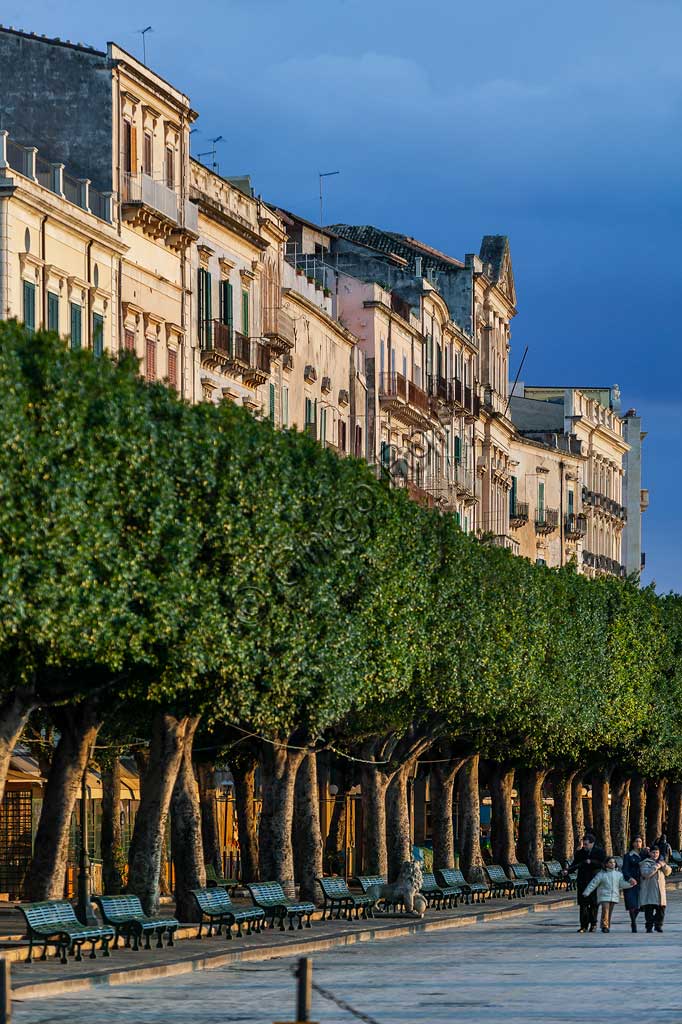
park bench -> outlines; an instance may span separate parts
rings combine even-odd
[[[344,916],[350,919],[354,909],[356,921],[359,917],[361,911],[364,918],[372,917],[375,900],[366,894],[360,895],[353,894],[343,878],[335,877],[320,877],[316,879],[321,889],[324,899],[322,910],[322,920],[326,919],[327,910],[331,919],[336,908],[336,919]]]
[[[668,863],[674,872],[678,872],[682,871],[682,853],[679,851],[672,850],[670,856]]]
[[[459,886],[451,886],[438,884],[435,873],[423,872],[423,883],[420,891],[427,901],[428,906],[440,910],[440,909],[457,907],[459,898],[462,894]]]
[[[227,890],[232,897],[239,884],[239,880],[232,878],[225,878],[217,874],[214,864],[205,864],[206,880],[206,886],[210,888],[213,887],[221,887]]]
[[[452,868],[443,868],[441,869],[436,869],[436,876],[442,885],[448,887],[455,887],[459,888],[461,895],[468,906],[470,902],[485,902],[486,897],[490,895],[490,887],[482,883],[471,883],[467,882],[461,870]]]
[[[515,862],[510,864],[510,869],[514,876],[515,880],[524,881],[533,892],[533,894],[544,893],[548,893],[553,886],[551,878],[532,875],[527,865],[520,862]]]
[[[544,863],[548,876],[552,881],[555,888],[564,888],[568,890],[571,886],[571,882],[569,876],[564,876],[562,867],[560,862],[556,860],[551,860]]]
[[[515,897],[520,897],[528,893],[529,885],[526,880],[511,879],[506,875],[501,865],[493,864],[487,864],[485,868],[491,884],[492,896],[506,895],[510,901]]]
[[[234,905],[228,892],[223,887],[214,887],[192,890],[192,894],[200,914],[200,920],[197,938],[202,938],[202,931],[205,917],[208,921],[207,937],[212,937],[214,924],[216,928],[216,935],[222,935],[222,926],[225,925],[227,939],[232,940],[232,926],[236,924],[238,937],[242,937],[242,924],[247,924],[247,934],[251,934],[254,929],[258,934],[265,917],[265,911],[259,907],[254,907],[239,909]]]
[[[146,950],[151,948],[151,938],[154,933],[157,937],[156,948],[163,948],[163,932],[167,933],[169,947],[174,945],[173,936],[179,925],[178,920],[172,917],[149,917],[144,912],[139,897],[132,895],[100,895],[92,897],[92,901],[96,904],[105,923],[113,928],[115,933],[113,948],[118,948],[119,935],[125,939],[125,948],[130,948],[132,938],[132,947],[135,952],[140,948],[140,940],[144,937]]]
[[[26,920],[29,943],[28,962],[32,962],[33,947],[36,942],[44,944],[40,960],[47,960],[47,945],[55,945],[62,964],[67,964],[67,953],[75,954],[75,961],[82,961],[81,947],[85,941],[92,944],[90,958],[95,958],[95,944],[102,941],[103,956],[110,957],[109,943],[114,937],[115,933],[113,928],[107,925],[85,925],[78,921],[72,906],[68,901],[45,901],[36,903],[19,905],[19,909]]]
[[[276,918],[279,922],[280,930],[284,930],[284,919],[289,918],[289,930],[294,930],[293,919],[298,917],[298,925],[299,931],[303,926],[303,918],[306,918],[306,927],[311,927],[310,920],[312,914],[315,910],[314,904],[307,902],[298,902],[290,899],[286,896],[280,882],[247,883],[247,887],[250,893],[254,905],[261,908],[265,913],[265,918],[270,921],[272,929],[274,928]]]

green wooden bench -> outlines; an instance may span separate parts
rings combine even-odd
[[[146,950],[151,948],[151,938],[154,933],[157,937],[156,948],[163,948],[163,933],[167,933],[169,947],[174,945],[174,934],[179,926],[178,920],[172,917],[149,917],[144,912],[139,897],[130,894],[113,896],[105,895],[92,896],[92,900],[97,906],[105,923],[114,928],[115,934],[113,948],[117,949],[119,937],[123,937],[125,948],[130,948],[132,939],[133,951],[140,949],[140,940],[144,937]]]
[[[516,897],[520,898],[528,893],[529,885],[527,881],[508,878],[501,865],[493,864],[486,864],[485,869],[491,884],[492,896],[505,895],[511,900]]]
[[[528,866],[520,862],[515,862],[510,864],[510,869],[515,879],[519,881],[523,881],[528,883],[528,887],[532,890],[533,894],[544,893],[548,893],[553,886],[550,878],[532,875]]]
[[[669,866],[672,868],[673,872],[678,872],[682,871],[682,853],[679,851],[672,850],[670,855],[669,862]]]
[[[258,907],[254,907],[239,909],[233,903],[227,891],[221,887],[192,890],[192,894],[201,916],[197,938],[202,938],[202,930],[205,917],[208,921],[207,937],[212,937],[214,925],[218,936],[222,933],[222,926],[225,925],[227,939],[232,940],[232,926],[236,924],[238,937],[242,937],[242,924],[247,924],[247,934],[251,934],[252,929],[259,933],[265,917],[265,911]]]
[[[221,887],[226,889],[232,897],[239,884],[239,880],[231,878],[224,878],[217,873],[213,864],[205,864],[206,880],[206,886],[210,888],[213,887]]]
[[[438,910],[448,908],[457,907],[459,899],[461,895],[461,890],[459,886],[454,886],[440,885],[437,881],[434,873],[423,872],[423,883],[420,891],[426,900],[429,907],[434,907]]]
[[[290,899],[286,896],[280,882],[269,882],[247,883],[247,887],[250,893],[254,905],[261,908],[265,913],[265,919],[270,921],[272,929],[275,925],[275,920],[279,921],[280,930],[284,930],[284,919],[289,918],[289,930],[294,930],[293,919],[298,917],[298,929],[303,928],[303,918],[306,918],[306,927],[311,927],[310,919],[315,907],[313,903],[305,902],[298,902]]]
[[[29,946],[27,962],[32,962],[33,947],[35,943],[43,943],[43,950],[39,960],[46,961],[48,945],[55,945],[62,964],[67,964],[67,953],[75,954],[75,961],[82,961],[81,946],[86,942],[91,943],[90,958],[95,959],[95,945],[101,941],[104,957],[110,957],[109,943],[115,936],[114,929],[107,925],[84,925],[78,921],[72,906],[68,901],[45,901],[31,904],[23,904],[18,906],[26,921]]]
[[[329,913],[329,919],[331,919],[336,908],[336,920],[343,916],[351,920],[353,911],[355,911],[355,920],[359,919],[361,911],[364,919],[372,917],[375,900],[366,894],[361,895],[353,894],[343,878],[335,877],[320,877],[316,879],[320,887],[323,895],[322,920],[326,919],[327,910]]]
[[[556,860],[544,861],[544,865],[549,877],[551,880],[555,889],[559,889],[563,888],[567,890],[571,887],[571,881],[569,877],[564,875],[562,867],[559,861]]]
[[[460,897],[465,901],[468,906],[470,902],[485,902],[486,898],[490,895],[490,887],[482,883],[471,883],[467,882],[461,870],[452,868],[435,869],[436,879],[444,886],[455,887],[459,889]]]

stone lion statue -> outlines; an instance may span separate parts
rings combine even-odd
[[[406,912],[422,917],[427,907],[427,902],[420,892],[423,881],[421,865],[416,861],[403,862],[397,882],[371,886],[366,893],[383,905],[383,909],[404,905]]]

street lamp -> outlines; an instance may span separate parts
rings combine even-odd
[[[90,750],[86,759],[81,782],[80,813],[80,838],[79,867],[77,887],[77,915],[81,923],[85,925],[97,925],[98,923],[93,910],[91,900],[91,866],[88,848],[88,801],[87,780],[88,768],[91,752]]]

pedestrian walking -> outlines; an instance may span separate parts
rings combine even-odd
[[[643,838],[640,834],[632,838],[630,851],[624,856],[622,868],[623,877],[627,880],[632,879],[639,883],[641,875],[640,871],[642,859],[644,855],[643,846]],[[640,907],[640,895],[639,886],[625,889],[624,894],[625,907],[630,916],[631,928],[632,933],[637,933],[637,925],[636,921]]]
[[[610,930],[612,913],[615,905],[619,903],[621,891],[636,887],[638,883],[634,878],[625,879],[622,872],[618,870],[614,857],[606,857],[604,869],[596,874],[583,891],[583,896],[588,896],[596,892],[596,898],[601,911],[601,931],[607,934]]]
[[[577,899],[580,911],[580,926],[578,930],[581,934],[587,931],[594,932],[597,926],[597,898],[595,892],[585,895],[584,891],[597,873],[603,869],[606,856],[603,848],[597,846],[594,834],[589,832],[584,835],[580,848],[574,854],[573,860],[565,870],[565,875],[577,869],[577,879],[576,883]]]
[[[661,858],[669,862],[672,849],[669,843],[668,843],[666,834],[662,833],[656,841],[656,844],[659,848]]]
[[[640,884],[640,905],[644,912],[646,932],[662,932],[667,902],[666,893],[666,877],[672,873],[670,866],[661,858],[659,847],[655,843],[650,849],[648,858],[642,861],[640,868],[641,879]]]

